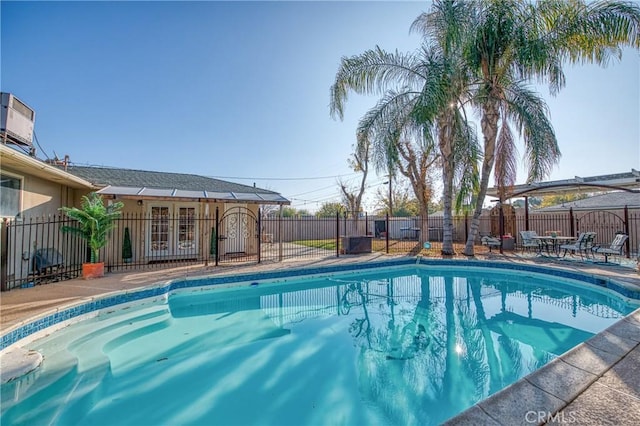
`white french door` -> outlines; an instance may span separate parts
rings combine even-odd
[[[148,236],[147,255],[152,258],[163,257],[182,257],[196,255],[198,254],[198,234],[196,218],[197,212],[197,206],[184,204],[151,204],[147,207],[150,218],[148,229]]]

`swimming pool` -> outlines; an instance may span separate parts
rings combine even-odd
[[[2,424],[438,424],[517,380],[633,311],[639,305],[615,293],[572,280],[582,276],[566,272],[562,278],[539,275],[543,268],[525,267],[515,271],[495,267],[496,262],[459,268],[426,262],[394,262],[310,271],[301,279],[293,272],[177,282],[145,290],[150,297],[128,305],[115,305],[91,319],[81,321],[27,345],[43,353],[46,359],[37,371],[2,386]],[[615,284],[589,277],[598,286]],[[235,279],[243,284],[221,288]],[[117,300],[137,299],[131,296]]]

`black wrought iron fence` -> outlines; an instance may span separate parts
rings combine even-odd
[[[326,218],[310,217],[280,218],[239,212],[222,216],[194,214],[192,209],[174,215],[161,211],[150,214],[126,214],[118,219],[105,247],[98,254],[107,272],[174,267],[180,265],[215,265],[233,262],[277,262],[292,259],[324,258],[370,252],[440,256],[444,234],[443,217],[434,215],[426,218],[355,215],[338,215]],[[86,242],[75,235],[61,232],[60,227],[73,221],[63,216],[3,220],[0,241],[2,290],[79,277],[82,265],[88,258]],[[519,230],[534,230],[543,235],[552,231],[561,235],[574,236],[583,231],[596,232],[596,244],[605,245],[610,243],[619,231],[629,235],[624,252],[627,257],[638,256],[640,227],[640,210],[621,209],[616,211],[603,211],[544,213],[518,214],[499,225],[497,216],[482,215],[476,244],[480,245],[480,237],[494,234],[502,227],[504,235],[513,238],[515,250],[520,244]],[[468,236],[471,217],[455,216],[452,231],[455,252],[461,253]]]
[[[266,217],[261,220],[262,231],[261,238],[261,246],[262,260],[273,261],[280,261],[293,258],[312,258],[336,256],[340,254],[340,230],[344,225],[338,217],[319,218],[310,216],[308,217],[289,217],[285,218],[271,217]]]
[[[52,216],[24,219],[12,220],[5,219],[2,223],[1,234],[1,272],[2,280],[1,287],[3,291],[20,286],[28,287],[40,283],[75,278],[81,274],[81,265],[86,259],[87,254],[86,245],[83,240],[72,234],[60,232],[60,228],[65,225],[72,225],[74,221],[62,216],[56,215]]]
[[[517,215],[515,221],[517,230],[534,230],[540,235],[548,235],[552,233],[563,236],[576,237],[582,232],[596,232],[594,245],[606,246],[610,244],[618,233],[623,233],[629,236],[625,244],[624,254],[628,258],[638,255],[640,240],[640,211],[625,208],[617,210],[574,211],[571,209],[566,212],[548,213],[537,212],[526,217],[522,215]],[[518,234],[514,234],[517,241],[521,238]]]

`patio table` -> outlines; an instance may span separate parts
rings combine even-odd
[[[536,236],[532,236],[531,239],[540,241],[542,244],[539,245],[538,255],[542,255],[543,246],[546,248],[547,254],[551,255],[550,246],[555,257],[559,257],[559,248],[561,244],[570,241],[574,241],[576,237],[564,236],[542,236],[538,235]]]
[[[402,239],[408,239],[419,240],[420,228],[416,227],[401,227],[400,230],[402,234]]]

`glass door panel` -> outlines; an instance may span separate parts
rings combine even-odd
[[[149,251],[150,256],[164,256],[169,254],[170,240],[170,212],[169,207],[159,206],[151,207],[150,243]]]
[[[178,254],[185,254],[196,251],[196,223],[195,219],[196,209],[192,207],[179,207],[178,212],[177,247]]]

